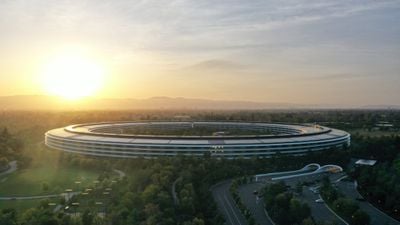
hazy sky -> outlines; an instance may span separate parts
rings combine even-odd
[[[79,49],[103,65],[106,70],[106,84],[99,93],[100,97],[143,98],[155,96],[187,97],[275,102],[343,104],[363,105],[368,104],[400,104],[400,1],[350,1],[346,0],[324,1],[305,0],[301,1],[217,1],[199,0],[189,1],[73,0],[1,0],[0,8],[0,95],[37,94],[45,93],[38,80],[42,66],[52,57],[67,48]]]

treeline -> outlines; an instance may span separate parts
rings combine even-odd
[[[72,124],[108,121],[169,121],[173,120],[178,121],[182,120],[187,121],[197,121],[201,120],[208,121],[252,121],[275,122],[298,123],[317,123],[347,130],[363,128],[369,129],[375,126],[377,122],[386,121],[392,123],[396,128],[400,127],[400,111],[396,110],[250,110],[232,111],[188,110],[136,110],[132,111],[30,111],[0,111],[0,127],[8,127],[12,133],[19,135],[27,140],[38,141],[42,140],[44,132],[51,129]]]
[[[374,137],[376,138],[355,136],[354,135],[351,149],[352,155],[356,157],[377,160],[376,165],[371,167],[367,166],[361,166],[352,171],[351,176],[358,181],[358,188],[361,193],[366,199],[377,207],[383,210],[388,214],[395,218],[400,219],[400,137],[396,136]]]
[[[388,214],[397,219],[400,220],[400,153],[393,161],[385,161],[379,163],[373,167],[363,167],[357,168],[353,175],[357,179],[358,183],[358,188],[361,193],[367,200],[383,210]]]
[[[89,209],[77,217],[61,211],[55,213],[44,203],[27,213],[16,212],[10,209],[3,210],[0,215],[0,224],[48,224],[55,225],[82,224],[86,225],[99,224],[132,224],[149,225],[156,224],[199,225],[203,224],[218,225],[223,223],[209,190],[210,186],[225,179],[275,171],[298,169],[309,163],[348,165],[350,156],[378,159],[382,164],[372,168],[361,168],[355,171],[354,176],[359,180],[363,193],[372,193],[371,201],[380,200],[382,209],[387,203],[387,208],[397,209],[396,205],[387,202],[398,203],[400,200],[395,193],[399,193],[398,161],[394,159],[399,149],[399,140],[394,137],[388,137],[372,139],[354,135],[350,150],[341,151],[333,150],[320,153],[314,152],[302,157],[287,156],[278,154],[270,159],[256,159],[218,160],[206,155],[202,158],[179,157],[149,160],[137,159],[115,160],[73,156],[65,153],[60,159],[60,166],[74,165],[85,168],[117,168],[126,172],[127,176],[115,187],[104,218],[97,215],[96,211]],[[49,129],[77,123],[109,121],[156,120],[183,120],[176,115],[189,115],[191,120],[205,120],[282,122],[293,123],[316,122],[343,129],[352,129],[370,127],[383,119],[399,126],[400,116],[399,111],[325,110],[296,111],[156,111],[136,110],[138,111],[99,111],[65,112],[14,112],[6,111],[0,112],[0,127],[7,127],[12,130],[7,130],[8,136],[12,133],[11,137],[0,141],[0,151],[12,159],[14,155],[9,153],[10,145],[18,158],[31,154],[38,154],[29,147],[35,143],[43,141],[43,133]],[[175,205],[171,191],[171,186],[178,178],[182,178],[176,185],[176,191],[180,203]],[[8,145],[15,136],[24,143]],[[25,151],[18,154],[18,149],[25,147]],[[391,171],[388,175],[382,176],[383,171]],[[391,195],[395,196],[393,200],[386,199]],[[291,197],[286,195],[285,201]]]
[[[2,171],[8,168],[9,161],[18,159],[20,161],[20,165],[21,167],[26,166],[27,163],[29,163],[29,158],[27,158],[20,154],[23,146],[23,144],[21,140],[17,138],[9,132],[7,128],[4,128],[0,129],[0,171]]]
[[[223,219],[219,214],[215,203],[209,190],[212,185],[220,181],[234,177],[248,177],[255,174],[275,171],[290,170],[297,169],[311,162],[317,162],[323,164],[334,163],[336,160],[347,164],[345,152],[337,155],[337,151],[330,151],[322,153],[314,153],[304,157],[282,156],[278,156],[267,159],[240,159],[234,160],[216,159],[209,156],[198,158],[179,156],[175,158],[163,158],[151,160],[123,160],[115,164],[123,170],[128,171],[127,174],[132,174],[132,180],[134,184],[141,184],[139,189],[130,189],[133,195],[140,195],[142,192],[146,197],[141,202],[158,206],[161,214],[155,213],[151,215],[163,215],[158,217],[151,216],[158,223],[149,223],[148,219],[150,215],[142,214],[147,222],[144,224],[169,224],[169,223],[190,225],[191,224],[223,224]],[[173,182],[178,179],[176,188],[179,204],[175,206],[171,191]],[[146,169],[149,174],[140,181],[136,174],[138,170]],[[135,209],[138,213],[147,206],[143,204]],[[121,224],[126,224],[129,222],[123,220]],[[125,206],[127,210],[132,209],[132,207]],[[115,218],[121,218],[117,212]],[[245,182],[240,179],[236,182]],[[133,186],[129,184],[120,186]],[[120,193],[126,193],[126,189]],[[126,199],[124,195],[121,199]],[[120,208],[119,205],[114,208]]]
[[[388,136],[372,137],[368,136],[352,135],[351,155],[354,157],[377,160],[380,162],[390,162],[394,160],[399,152],[400,148],[400,136]]]
[[[107,204],[105,217],[100,217],[95,206],[83,208],[78,217],[70,212],[62,210],[55,212],[45,204],[23,213],[19,212],[12,213],[18,219],[12,223],[0,223],[1,224],[17,224],[88,225],[99,224],[126,225],[164,225],[200,225],[204,224],[217,225],[223,224],[224,220],[219,214],[215,203],[209,190],[212,185],[222,180],[234,177],[244,177],[260,173],[297,169],[311,162],[317,162],[322,164],[333,163],[337,160],[345,163],[346,159],[339,159],[337,151],[314,153],[304,157],[278,156],[267,159],[240,159],[234,160],[216,159],[206,155],[202,158],[197,158],[180,156],[173,158],[147,159],[111,159],[84,157],[64,153],[60,160],[60,166],[77,166],[85,168],[103,168],[108,170],[112,168],[120,169],[126,173],[126,177],[113,186]],[[176,190],[179,204],[175,203],[172,193],[172,184],[178,179]],[[105,180],[98,187],[105,188],[110,184],[110,180],[105,177],[98,180]],[[5,211],[3,216],[9,219],[15,217],[10,215],[9,211]],[[79,202],[80,196],[76,196],[72,201]],[[95,204],[96,199],[91,199],[88,204]],[[71,201],[64,204],[70,205]]]

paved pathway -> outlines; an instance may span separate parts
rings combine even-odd
[[[8,169],[5,171],[0,173],[0,176],[2,176],[10,174],[16,171],[17,169],[17,161],[13,161],[9,162],[9,169]]]
[[[24,196],[8,196],[0,197],[0,201],[17,200],[26,200],[43,199],[50,198],[63,197],[70,198],[75,195],[79,194],[81,192],[72,192],[70,193],[53,194],[47,195],[42,195]]]
[[[125,172],[121,171],[122,170],[113,169],[113,171],[117,173],[121,179],[126,176]]]
[[[177,178],[173,183],[171,189],[172,194],[174,202],[175,205],[179,205],[179,199],[176,192],[176,187],[177,181],[178,183],[181,179],[181,177]]]

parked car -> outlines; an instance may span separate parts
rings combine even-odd
[[[317,203],[324,203],[324,200],[322,199],[318,199],[314,201]]]

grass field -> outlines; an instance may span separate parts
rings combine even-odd
[[[59,164],[60,160],[60,153],[57,151],[50,151],[45,149],[42,143],[39,144],[27,145],[26,154],[32,156],[32,164],[26,169],[19,169],[13,173],[5,176],[0,176],[0,197],[19,196],[28,196],[54,194],[64,193],[66,189],[73,189],[73,191],[84,188],[88,186],[93,185],[93,181],[95,181],[103,171],[86,169],[70,166],[63,166]],[[38,205],[41,200],[8,200],[6,201],[0,201],[0,208],[14,208],[21,212]],[[44,191],[43,184],[47,184],[48,189]]]
[[[58,168],[52,165],[45,165],[41,166],[36,166],[22,171],[18,171],[8,177],[0,183],[0,196],[25,196],[58,193],[62,192],[66,189],[74,189],[82,188],[91,184],[96,180],[101,172],[99,171],[93,171],[74,168]],[[43,190],[43,184],[45,183],[49,186],[47,191]],[[76,180],[80,182],[80,184],[75,184]]]
[[[0,201],[0,209],[8,208],[12,208],[16,209],[21,212],[34,207],[38,206],[41,200],[14,200],[10,201]]]

